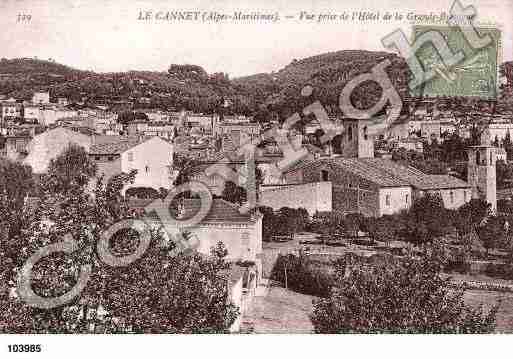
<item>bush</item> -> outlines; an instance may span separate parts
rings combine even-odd
[[[308,227],[310,222],[308,212],[303,208],[296,209],[285,207],[276,212],[270,207],[263,206],[258,209],[263,215],[263,221],[262,225],[263,239],[265,241],[272,241],[273,236],[291,236],[296,233],[303,231]]]
[[[289,288],[300,293],[322,297],[329,297],[333,283],[333,276],[324,269],[315,266],[313,262],[303,255],[298,256],[290,254],[285,256],[279,255],[271,274],[271,279],[278,281]]]
[[[488,276],[496,278],[509,280],[513,279],[513,265],[508,263],[489,263],[486,267],[484,273]]]
[[[311,319],[317,333],[491,333],[495,327],[496,306],[486,314],[480,309],[473,309],[465,305],[463,299],[464,289],[455,289],[449,278],[445,279],[440,276],[441,264],[437,254],[425,254],[419,258],[415,258],[411,255],[403,259],[399,259],[389,256],[382,260],[367,264],[359,263],[351,265],[349,275],[346,275],[346,264],[340,262],[337,267],[333,289],[329,297],[316,301]]]

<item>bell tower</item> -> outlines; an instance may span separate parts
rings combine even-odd
[[[493,212],[496,213],[497,207],[496,182],[496,165],[497,155],[495,147],[488,145],[481,145],[479,146],[473,146],[468,149],[468,182],[471,187],[472,193],[472,198],[481,198],[491,205]]]
[[[374,157],[374,139],[371,133],[373,122],[372,120],[344,119],[343,124],[344,131],[341,143],[341,152],[343,157],[350,158],[370,158]]]

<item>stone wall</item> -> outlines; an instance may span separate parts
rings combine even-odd
[[[285,207],[296,208],[305,208],[311,216],[318,211],[332,211],[332,189],[331,182],[315,182],[313,183],[299,184],[276,186],[270,189],[261,189],[259,200],[259,205],[271,207],[275,210]]]

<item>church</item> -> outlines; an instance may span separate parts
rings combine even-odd
[[[350,213],[360,213],[366,216],[373,217],[397,213],[410,207],[414,200],[428,193],[440,195],[446,208],[455,210],[473,198],[482,198],[491,204],[492,209],[496,212],[496,173],[497,149],[490,145],[486,144],[469,148],[468,175],[467,181],[448,175],[429,175],[411,166],[407,167],[389,159],[381,158],[374,158],[374,140],[369,134],[370,120],[344,120],[344,131],[341,143],[342,155],[323,157],[301,162],[284,172],[280,188],[272,188],[272,196],[267,196],[262,192],[263,205],[298,208],[298,199],[306,196],[318,196],[320,191],[304,193],[302,184],[329,183],[330,194],[323,193],[324,203],[331,194],[331,204],[329,210]],[[310,203],[323,203],[323,198],[312,198]],[[317,208],[311,207],[308,212],[313,212]]]

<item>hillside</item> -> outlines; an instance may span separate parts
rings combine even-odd
[[[408,69],[404,60],[396,55],[391,53],[356,50],[345,50],[315,56],[299,60],[295,60],[277,72],[270,74],[262,74],[235,79],[234,83],[238,85],[247,93],[254,93],[257,99],[275,109],[284,110],[291,107],[297,111],[303,107],[305,100],[301,99],[299,94],[303,86],[308,84],[314,87],[313,98],[320,100],[324,105],[332,111],[337,110],[340,92],[349,81],[360,74],[368,72],[376,65],[386,59],[390,60],[391,65],[386,69],[394,85],[399,91],[402,96],[408,96],[406,87],[408,76]],[[381,89],[375,83],[366,83],[354,90],[353,99],[357,107],[367,107],[373,105],[381,95]],[[308,104],[312,102],[312,98],[306,100]]]
[[[91,102],[111,104],[115,110],[132,105],[136,107],[171,108],[183,108],[199,112],[210,113],[218,109],[224,98],[230,100],[231,105],[228,111],[250,115],[255,113],[260,120],[268,119],[273,115],[283,119],[319,99],[331,113],[337,112],[340,92],[349,80],[363,73],[370,72],[374,66],[387,59],[392,63],[386,69],[394,86],[403,97],[408,97],[407,83],[409,78],[409,71],[403,58],[391,53],[356,50],[343,50],[291,61],[288,65],[277,71],[231,79],[224,73],[208,74],[201,66],[186,64],[171,64],[167,71],[158,72],[144,71],[135,71],[112,73],[97,73],[79,70],[51,61],[32,59],[1,59],[0,64],[0,94],[22,98],[29,98],[34,90],[48,89],[52,97],[65,96],[75,101],[87,97]],[[357,107],[371,107],[381,95],[381,89],[377,84],[370,82],[358,87],[353,93],[352,99]],[[512,63],[505,63],[502,68],[510,82],[505,89],[508,93],[512,86]],[[301,98],[300,91],[307,84],[315,88],[310,98]]]
[[[58,84],[75,81],[91,75],[92,73],[75,69],[55,62],[51,60],[41,60],[29,58],[13,59],[8,59],[2,58],[0,61],[0,93],[8,94],[17,97],[25,98],[30,97],[33,90],[41,89],[45,89]]]

